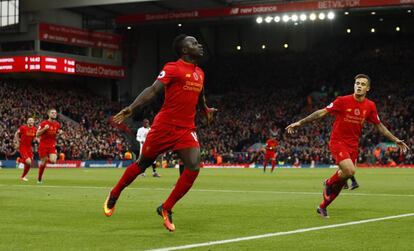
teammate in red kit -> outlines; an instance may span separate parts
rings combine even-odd
[[[409,149],[405,142],[394,136],[380,121],[375,103],[367,98],[366,96],[371,87],[371,80],[366,74],[359,74],[355,77],[354,90],[354,94],[345,96],[338,97],[335,101],[324,108],[316,111],[310,115],[303,119],[290,125],[286,128],[289,133],[294,133],[294,131],[303,125],[326,116],[328,114],[335,116],[335,120],[330,140],[329,147],[333,157],[340,168],[328,179],[324,182],[323,199],[316,212],[326,219],[328,216],[327,207],[339,194],[348,179],[354,175],[356,170],[356,162],[358,154],[358,145],[364,123],[366,121],[375,125],[379,132],[397,145],[403,153]]]
[[[57,113],[56,109],[49,109],[47,115],[48,113],[48,119],[41,122],[36,133],[37,137],[40,137],[40,141],[38,151],[40,159],[39,171],[38,176],[38,184],[41,184],[42,182],[43,173],[48,163],[52,163],[52,164],[56,163],[57,158],[56,143],[56,139],[58,135],[62,133],[60,123],[56,121]]]
[[[113,120],[117,123],[121,123],[137,109],[147,104],[165,90],[164,104],[154,120],[143,147],[142,153],[137,162],[128,166],[118,183],[111,191],[104,204],[104,214],[109,217],[114,213],[116,202],[122,191],[126,187],[141,173],[154,162],[158,155],[169,150],[175,151],[183,162],[185,167],[168,199],[157,208],[157,212],[163,219],[165,227],[170,231],[175,231],[175,226],[172,221],[172,208],[190,189],[198,175],[200,163],[200,148],[195,129],[195,117],[197,104],[199,104],[206,115],[208,121],[211,121],[213,113],[216,109],[207,107],[204,94],[204,73],[196,64],[204,54],[203,48],[193,36],[179,35],[174,39],[173,48],[180,59],[166,64],[155,82],[142,91],[130,106],[125,108],[114,116]]]
[[[34,118],[28,118],[27,125],[23,125],[19,127],[15,134],[14,138],[14,142],[16,147],[19,151],[20,155],[20,160],[24,165],[24,170],[20,178],[23,181],[29,181],[26,177],[31,167],[33,159],[33,155],[32,144],[36,136],[36,129],[34,125]]]
[[[266,141],[265,152],[263,168],[264,166],[264,169],[263,171],[265,172],[268,161],[271,160],[272,167],[271,172],[273,172],[275,167],[276,161],[276,147],[278,146],[278,142],[273,136]]]

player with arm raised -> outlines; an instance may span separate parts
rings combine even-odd
[[[307,117],[289,125],[287,128],[288,133],[294,133],[295,130],[304,125],[311,122],[322,118],[329,114],[335,116],[329,147],[332,155],[339,167],[339,169],[328,179],[324,182],[323,199],[316,212],[326,219],[328,216],[327,207],[339,194],[348,179],[354,175],[356,170],[356,162],[358,154],[358,145],[364,123],[366,121],[375,125],[379,132],[397,145],[403,153],[409,149],[404,141],[399,139],[392,134],[380,121],[375,103],[365,97],[371,88],[371,80],[366,74],[358,74],[355,78],[354,89],[354,93],[350,95],[337,97],[335,101],[324,108],[316,111]]]
[[[206,105],[204,94],[204,72],[197,65],[199,60],[204,54],[202,45],[193,36],[179,35],[173,40],[173,48],[179,58],[177,61],[167,63],[153,84],[142,91],[129,107],[125,108],[113,117],[116,123],[121,123],[136,110],[146,105],[165,90],[165,96],[163,106],[155,118],[148,134],[138,161],[128,167],[117,184],[111,191],[104,204],[104,214],[109,217],[113,214],[116,202],[124,188],[130,184],[154,162],[158,155],[170,150],[175,151],[184,163],[185,169],[179,178],[173,190],[165,202],[160,205],[156,211],[163,219],[165,228],[170,231],[175,231],[175,226],[172,221],[172,208],[191,188],[199,173],[200,163],[200,148],[195,129],[195,121],[196,107],[199,102],[210,121],[216,109],[210,108]]]

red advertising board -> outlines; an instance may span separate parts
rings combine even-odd
[[[125,76],[125,68],[121,66],[117,66],[105,65],[96,64],[80,62],[76,62],[76,65],[75,70],[77,75],[81,75],[95,77],[115,78],[116,79],[124,78]]]
[[[15,57],[0,57],[0,73],[18,72],[22,72],[39,71],[40,69],[40,65],[41,57],[39,56],[19,56]]]
[[[100,32],[94,32],[87,30],[64,26],[56,25],[52,24],[40,23],[39,26],[39,39],[43,41],[48,41],[58,43],[69,44],[84,47],[93,47],[110,49],[115,50],[120,50],[121,36],[116,34]]]
[[[79,75],[104,78],[120,79],[125,77],[125,68],[122,66],[117,66],[77,62],[73,59],[48,56],[43,56],[35,55],[33,56],[22,56],[0,57],[0,73],[34,72],[50,72],[55,73]]]
[[[41,71],[46,72],[50,72],[68,74],[75,74],[75,60],[67,58],[61,58],[45,56],[42,56]]]
[[[59,73],[68,74],[75,74],[75,60],[68,58],[64,58],[45,56],[26,56],[4,57],[0,57],[0,73],[23,72],[31,72],[38,71]]]
[[[365,8],[372,7],[406,5],[410,5],[414,4],[414,0],[323,0],[319,1],[293,2],[275,4],[255,5],[244,5],[229,7],[209,9],[204,9],[184,11],[174,12],[168,12],[148,14],[139,13],[130,15],[118,16],[115,21],[119,24],[127,24],[155,21],[185,19],[198,19],[216,17],[224,17],[241,16],[265,14],[284,12],[303,11],[312,11],[338,9]]]

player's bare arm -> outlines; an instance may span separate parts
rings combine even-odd
[[[19,148],[20,136],[20,130],[17,130],[14,136],[13,142],[14,144],[15,149],[18,149]]]
[[[390,140],[397,144],[397,145],[401,150],[404,153],[409,150],[409,148],[407,144],[402,140],[399,139],[395,136],[387,129],[383,123],[378,123],[380,124],[375,125],[379,132]]]
[[[118,124],[122,123],[125,119],[132,115],[132,113],[136,108],[141,107],[149,103],[163,91],[164,85],[161,81],[157,80],[152,84],[152,85],[144,89],[137,97],[133,102],[133,103],[123,109],[117,114],[114,116],[113,121]]]
[[[214,113],[218,111],[216,108],[208,107],[205,96],[204,87],[202,90],[201,96],[198,102],[198,105],[202,111],[206,114],[207,119],[207,123],[210,124],[212,122]]]
[[[38,129],[36,133],[36,137],[39,137],[40,136],[49,129],[49,125],[45,125],[45,127],[41,129]]]
[[[328,111],[324,108],[322,109],[320,109],[314,112],[308,116],[296,122],[291,124],[285,128],[288,132],[290,134],[294,133],[296,129],[297,129],[303,125],[311,122],[322,118],[325,117],[328,113]]]

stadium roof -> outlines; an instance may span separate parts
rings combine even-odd
[[[57,0],[52,1],[48,0],[39,0],[35,1],[24,1],[21,3],[22,11],[32,11],[48,9],[60,9],[65,8],[83,15],[103,20],[104,19],[112,19],[118,16],[140,12],[141,13],[153,13],[171,11],[177,11],[194,9],[213,8],[217,8],[236,5],[260,4],[288,2],[284,0],[273,1],[269,0],[204,0],[200,1],[182,0],[170,0],[166,1],[154,0],[76,0],[67,1]]]

